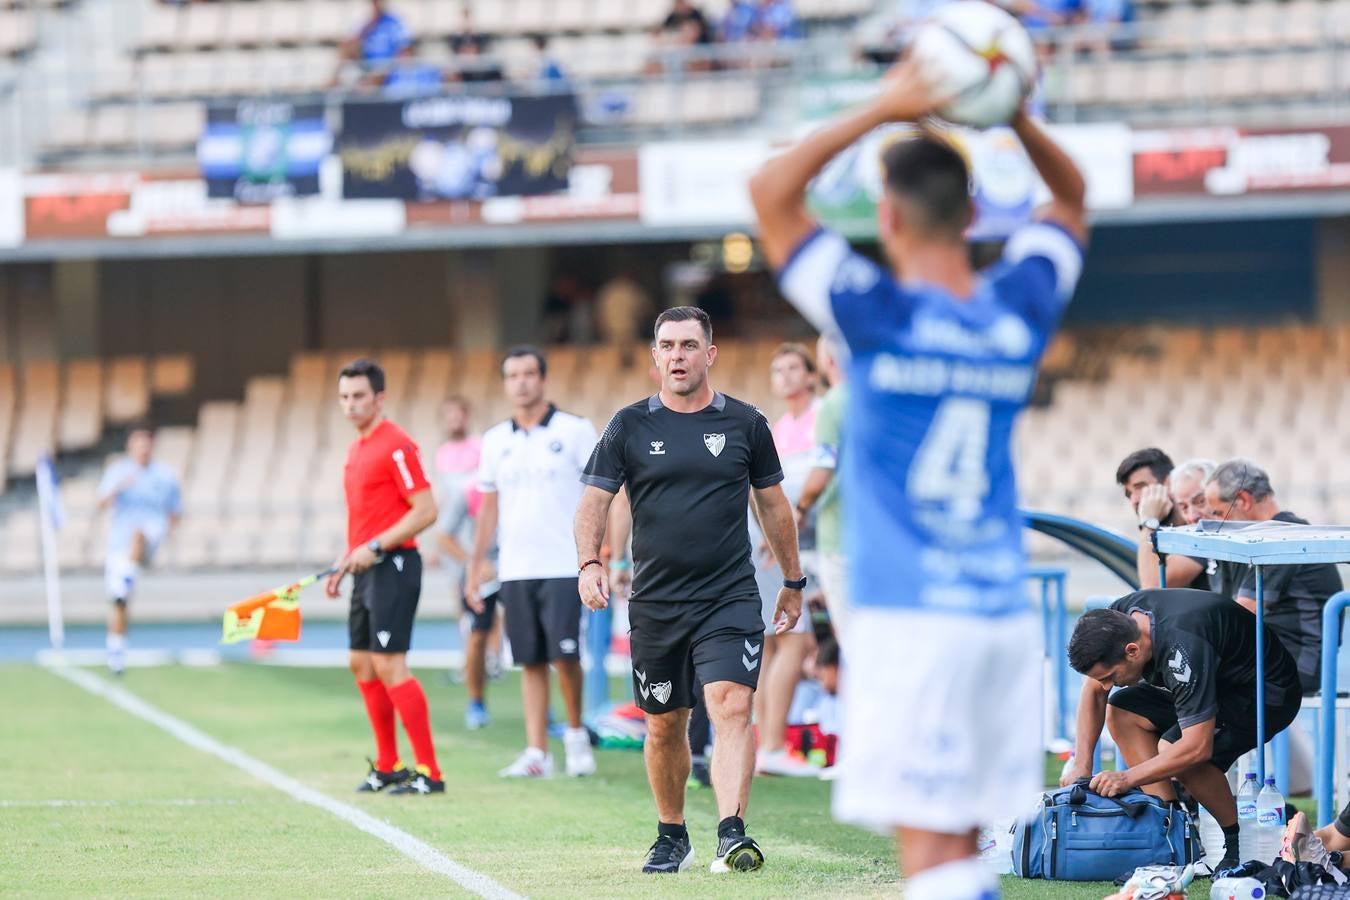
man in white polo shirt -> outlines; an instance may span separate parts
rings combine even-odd
[[[479,476],[484,498],[466,585],[466,602],[477,611],[482,606],[478,576],[495,533],[499,549],[498,568],[507,633],[515,662],[523,666],[522,686],[527,746],[514,763],[501,771],[503,777],[551,777],[554,766],[547,741],[550,662],[557,670],[569,726],[564,736],[567,775],[591,775],[596,769],[587,730],[581,724],[582,675],[579,652],[580,599],[571,524],[583,489],[580,478],[598,438],[590,421],[557,409],[545,397],[547,362],[539,349],[523,346],[510,349],[501,366],[505,391],[514,408],[512,418],[491,428],[483,437]]]

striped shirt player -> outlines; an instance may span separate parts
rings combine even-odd
[[[1082,264],[1084,182],[1070,158],[1022,112],[1010,124],[1053,197],[1044,217],[1011,235],[1001,264],[988,273],[973,273],[964,239],[973,217],[967,162],[942,137],[925,133],[893,142],[882,156],[885,190],[878,206],[878,229],[891,270],[852,251],[843,237],[820,228],[806,212],[805,187],[829,160],[879,124],[923,119],[937,102],[914,64],[903,65],[888,79],[877,97],[764,165],[750,185],[768,260],[779,270],[780,291],[819,330],[840,335],[847,347],[849,437],[840,472],[853,613],[843,688],[846,735],[834,803],[836,817],[897,830],[909,899],[967,900],[997,896],[997,882],[974,855],[979,825],[1018,815],[1040,787],[1041,630],[1024,597],[1022,539],[1010,449],[1014,420],[1031,395],[1040,358],[1076,285]]]
[[[336,599],[344,576],[353,575],[349,614],[349,663],[361,692],[376,741],[377,756],[359,790],[376,792],[392,786],[391,793],[416,794],[445,792],[431,737],[427,700],[423,688],[408,668],[406,659],[421,591],[422,563],[414,537],[436,520],[436,508],[417,446],[401,428],[383,416],[385,375],[375,362],[361,358],[342,369],[337,388],[344,414],[359,433],[348,451],[343,478],[348,515],[347,548],[326,584],[328,596]],[[396,711],[412,744],[417,764],[411,771],[398,758],[395,727]]]

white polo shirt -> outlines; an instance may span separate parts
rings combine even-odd
[[[501,581],[577,577],[573,522],[584,486],[579,479],[599,438],[592,422],[550,406],[540,425],[524,430],[512,419],[495,425],[484,434],[479,472],[480,490],[498,493],[498,572]]]

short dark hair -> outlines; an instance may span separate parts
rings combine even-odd
[[[1138,450],[1128,455],[1119,465],[1116,472],[1116,481],[1118,485],[1125,486],[1133,472],[1143,467],[1148,467],[1159,483],[1164,482],[1174,469],[1174,464],[1171,458],[1159,448],[1153,447]]]
[[[467,413],[471,411],[471,406],[470,402],[465,396],[458,394],[453,394],[445,398],[442,402],[442,406],[451,405],[457,406]]]
[[[701,324],[706,342],[711,346],[713,339],[712,324],[707,312],[696,306],[677,306],[663,311],[657,318],[654,325],[653,334],[654,343],[661,326],[667,322],[696,321]]]
[[[1130,615],[1111,608],[1091,610],[1085,613],[1076,624],[1067,649],[1068,659],[1073,669],[1084,675],[1099,664],[1113,666],[1125,657],[1125,645],[1139,640],[1141,634],[1139,626]]]
[[[506,362],[514,358],[533,357],[537,362],[541,379],[547,377],[547,361],[542,351],[533,345],[522,344],[511,347],[501,360],[501,366],[504,376],[504,367]]]
[[[914,137],[896,140],[885,149],[882,160],[887,190],[916,207],[921,218],[917,225],[924,231],[960,236],[969,225],[971,216],[970,173],[965,159],[949,141],[931,134],[924,133]]]
[[[805,345],[795,342],[785,342],[775,348],[772,359],[776,359],[785,355],[795,355],[799,357],[807,371],[814,375],[817,371],[816,363]]]
[[[384,370],[372,359],[362,357],[351,362],[342,368],[339,374],[339,378],[367,377],[373,393],[379,394],[385,391],[386,383]]]
[[[155,430],[153,425],[148,419],[138,419],[131,422],[127,428],[127,436],[129,437],[133,434],[140,432],[144,432],[150,434],[153,438]]]

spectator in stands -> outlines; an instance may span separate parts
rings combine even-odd
[[[711,46],[714,40],[713,30],[704,14],[688,0],[675,0],[672,10],[658,27],[653,30],[653,37],[659,57],[650,60],[645,68],[646,74],[659,74],[665,71],[665,63],[661,57],[676,52],[681,56],[679,67],[689,71],[707,71],[713,68],[713,60],[708,58],[683,59],[683,55],[692,48]]]
[[[1310,694],[1318,689],[1322,636],[1322,610],[1328,598],[1343,588],[1336,565],[1330,564],[1262,566],[1265,622],[1295,659],[1303,690]],[[1205,484],[1206,501],[1212,511],[1228,521],[1309,523],[1290,512],[1281,509],[1267,473],[1253,461],[1237,458],[1219,465]],[[1255,573],[1246,565],[1219,562],[1212,587],[1255,613],[1256,607]]]
[[[386,96],[400,98],[423,96],[440,92],[445,79],[443,71],[439,66],[417,58],[410,43],[404,48],[390,65],[383,77],[383,92]],[[378,78],[380,73],[372,73],[372,78]]]
[[[657,30],[657,36],[662,42],[681,46],[704,45],[713,43],[713,31],[703,12],[688,0],[675,0],[671,10]]]
[[[631,365],[635,340],[642,325],[653,317],[656,311],[651,297],[636,279],[631,272],[624,272],[602,285],[597,295],[596,304],[600,327],[604,341],[617,353],[623,367],[627,368]]]
[[[450,79],[465,83],[478,82],[501,81],[504,77],[500,64],[496,61],[486,57],[488,46],[486,37],[474,30],[471,7],[466,3],[463,8],[460,29],[449,37],[448,43],[454,57],[454,67]]]
[[[1134,22],[1134,9],[1131,0],[1086,0],[1086,19],[1094,27],[1090,45],[1092,49],[1100,55],[1107,55],[1113,50],[1129,49],[1135,42],[1128,26]]]
[[[803,36],[800,21],[790,0],[760,0],[753,26],[753,35],[755,39],[763,41],[777,41],[798,39]]]
[[[727,43],[742,42],[753,39],[758,18],[758,7],[755,0],[733,0],[720,25],[720,39]]]
[[[1135,513],[1138,524],[1137,568],[1141,589],[1159,587],[1159,559],[1153,548],[1153,534],[1164,525],[1181,525],[1186,524],[1168,494],[1167,481],[1174,468],[1171,458],[1159,448],[1146,448],[1130,454],[1118,466],[1116,477]],[[1172,555],[1167,562],[1167,587],[1191,587],[1198,590],[1208,590],[1210,586],[1205,570],[1208,561]]]
[[[784,744],[789,710],[805,662],[816,650],[809,615],[801,615],[792,631],[774,635],[772,623],[777,596],[785,576],[757,527],[751,532],[759,547],[755,562],[766,632],[762,681],[755,703],[761,738],[756,770],[763,774],[788,775],[816,775],[805,761],[791,755]],[[784,472],[783,490],[790,504],[797,504],[815,459],[815,426],[819,403],[815,393],[817,375],[815,362],[804,345],[788,342],[778,347],[771,361],[770,377],[773,393],[786,402],[788,409],[772,427],[774,443]],[[814,588],[814,517],[806,517],[806,527],[797,533],[803,569],[811,574]]]
[[[107,664],[113,674],[120,675],[124,671],[129,602],[142,566],[147,565],[182,515],[181,492],[177,476],[166,466],[153,460],[153,433],[149,426],[137,424],[132,427],[127,439],[126,456],[113,463],[104,473],[98,489],[98,508],[112,511],[107,537],[107,553],[105,565],[105,584],[111,604],[107,633]]]
[[[1085,12],[1082,0],[1006,0],[1002,4],[1011,12],[1015,14],[1026,28],[1033,33],[1051,28],[1072,25],[1082,21]]]
[[[542,82],[555,86],[562,86],[568,80],[559,61],[551,52],[549,48],[550,44],[548,36],[542,33],[537,33],[531,37],[531,42],[534,48],[536,57],[532,79],[537,82]]]
[[[357,61],[365,72],[384,67],[406,52],[412,42],[411,35],[404,21],[387,9],[386,0],[371,0],[371,16],[353,36],[343,41],[339,48],[339,62],[331,83],[338,84],[345,63]],[[378,76],[377,84],[384,79]]]

